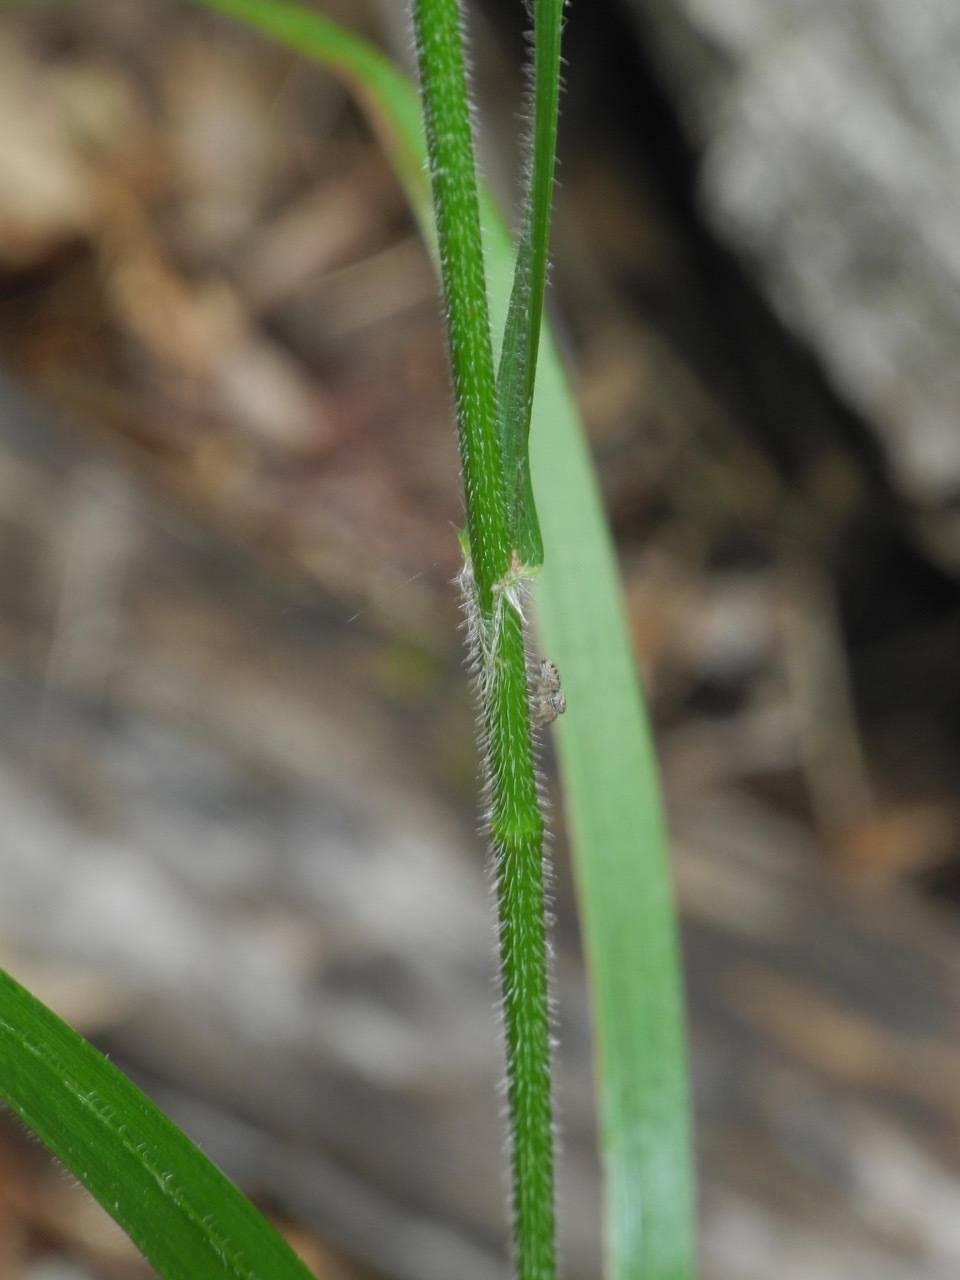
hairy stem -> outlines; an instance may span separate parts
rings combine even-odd
[[[473,152],[458,0],[414,0],[413,8],[447,320],[467,511],[469,555],[463,578],[479,698],[489,804],[489,823],[496,870],[512,1166],[515,1270],[518,1280],[552,1280],[554,1273],[554,1217],[550,1041],[543,879],[543,822],[538,793],[528,698],[524,626],[518,595],[523,562],[512,543],[501,434],[499,430]]]
[[[441,271],[458,422],[459,444],[467,511],[467,525],[476,586],[483,615],[489,619],[493,609],[493,584],[505,574],[511,558],[504,497],[503,464],[496,426],[496,395],[474,156],[458,0],[414,0],[413,6],[423,106],[441,262]]]
[[[544,824],[539,801],[527,703],[523,624],[514,606],[507,604],[499,630],[498,663],[488,701],[489,770],[491,795],[490,829],[496,863],[500,959],[506,1046],[514,1205],[514,1233],[517,1275],[524,1280],[549,1280],[554,1272],[553,1132],[552,1119],[550,1019],[548,1002],[543,859]]]

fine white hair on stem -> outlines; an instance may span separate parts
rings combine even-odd
[[[495,762],[490,739],[500,638],[506,610],[512,609],[523,624],[524,667],[528,691],[540,664],[530,645],[530,629],[523,620],[530,575],[525,566],[516,564],[497,592],[492,619],[485,619],[478,605],[472,565],[468,557],[458,578],[467,640],[466,664],[474,687],[478,720],[478,738],[482,759],[482,825],[491,850],[486,869],[492,888],[491,903],[496,903],[501,884],[503,850],[497,846],[492,830],[497,790],[503,770],[511,767],[507,761]],[[542,1015],[546,1021],[548,1057],[552,1060],[557,1048],[557,1008],[552,985],[553,949],[548,935],[554,921],[551,906],[553,879],[549,851],[552,841],[546,818],[549,811],[543,772],[539,764],[539,731],[531,703],[528,707],[530,740],[532,745],[536,801],[543,824],[538,851],[545,937]],[[499,911],[495,910],[495,934],[497,938],[498,982],[494,1001],[508,1068],[498,1087],[504,1119],[512,1121],[509,1094],[517,1079],[515,1063],[509,1048],[510,1030],[508,1026],[509,978],[502,966],[504,931],[510,927]],[[554,1079],[547,1062],[551,1135],[554,1151],[558,1146],[559,1134]],[[515,1153],[516,1136],[512,1123],[507,1123],[505,1141],[506,1175],[509,1180]]]

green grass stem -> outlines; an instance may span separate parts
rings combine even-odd
[[[507,574],[511,550],[506,518],[503,461],[496,426],[496,394],[474,152],[458,0],[414,0],[413,8],[423,108],[437,230],[467,516],[467,525],[475,585],[483,618],[491,620],[494,610],[494,585]]]
[[[555,1273],[551,1054],[543,880],[544,824],[540,806],[530,717],[521,593],[523,573],[519,551],[512,543],[494,374],[472,134],[458,0],[413,0],[413,12],[457,413],[469,536],[469,555],[463,578],[478,699],[496,881],[512,1177],[514,1264],[517,1280],[551,1280]]]

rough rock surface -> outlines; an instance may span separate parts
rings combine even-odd
[[[782,319],[814,350],[839,391],[876,431],[902,496],[919,510],[922,530],[942,561],[960,569],[960,522],[950,508],[960,492],[960,368],[956,356],[960,341],[960,91],[956,74],[960,45],[960,10],[944,0],[849,0],[625,0],[657,67],[660,79],[699,154],[702,205],[720,235],[745,256]]]

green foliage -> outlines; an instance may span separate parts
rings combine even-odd
[[[0,1095],[119,1223],[162,1276],[174,1280],[308,1280],[312,1275],[278,1234],[239,1191],[165,1115],[97,1051],[4,972],[0,970]]]
[[[551,1274],[546,1208],[550,1203],[549,1101],[540,868],[541,822],[534,789],[519,604],[523,580],[543,562],[536,584],[540,635],[563,673],[569,711],[559,725],[560,760],[589,967],[597,1038],[602,1150],[606,1186],[607,1280],[688,1280],[692,1273],[691,1201],[680,971],[653,756],[623,614],[616,565],[584,436],[549,331],[539,332],[555,137],[560,4],[536,0],[534,158],[518,249],[483,190],[478,197],[493,324],[505,333],[495,387],[483,314],[462,314],[486,304],[469,171],[463,170],[439,202],[459,430],[471,456],[465,459],[472,568],[464,582],[472,606],[491,791],[491,826],[497,858],[512,1110],[529,1110],[514,1146],[517,1215],[518,1259],[526,1280]],[[309,1274],[241,1196],[131,1084],[9,978],[0,978],[0,1093],[127,1229],[164,1277],[256,1276],[272,1280]],[[349,82],[383,140],[430,242],[436,245],[417,95],[403,75],[371,47],[321,16],[286,0],[202,0],[318,60]],[[462,81],[453,48],[453,0],[422,0],[445,19],[447,72]],[[457,144],[465,164],[470,140],[461,117]],[[471,259],[452,273],[448,262],[453,252]],[[544,561],[534,491],[549,555]],[[533,486],[526,460],[528,432],[533,460]],[[530,418],[538,346],[537,398]],[[519,942],[524,920],[533,935]]]

